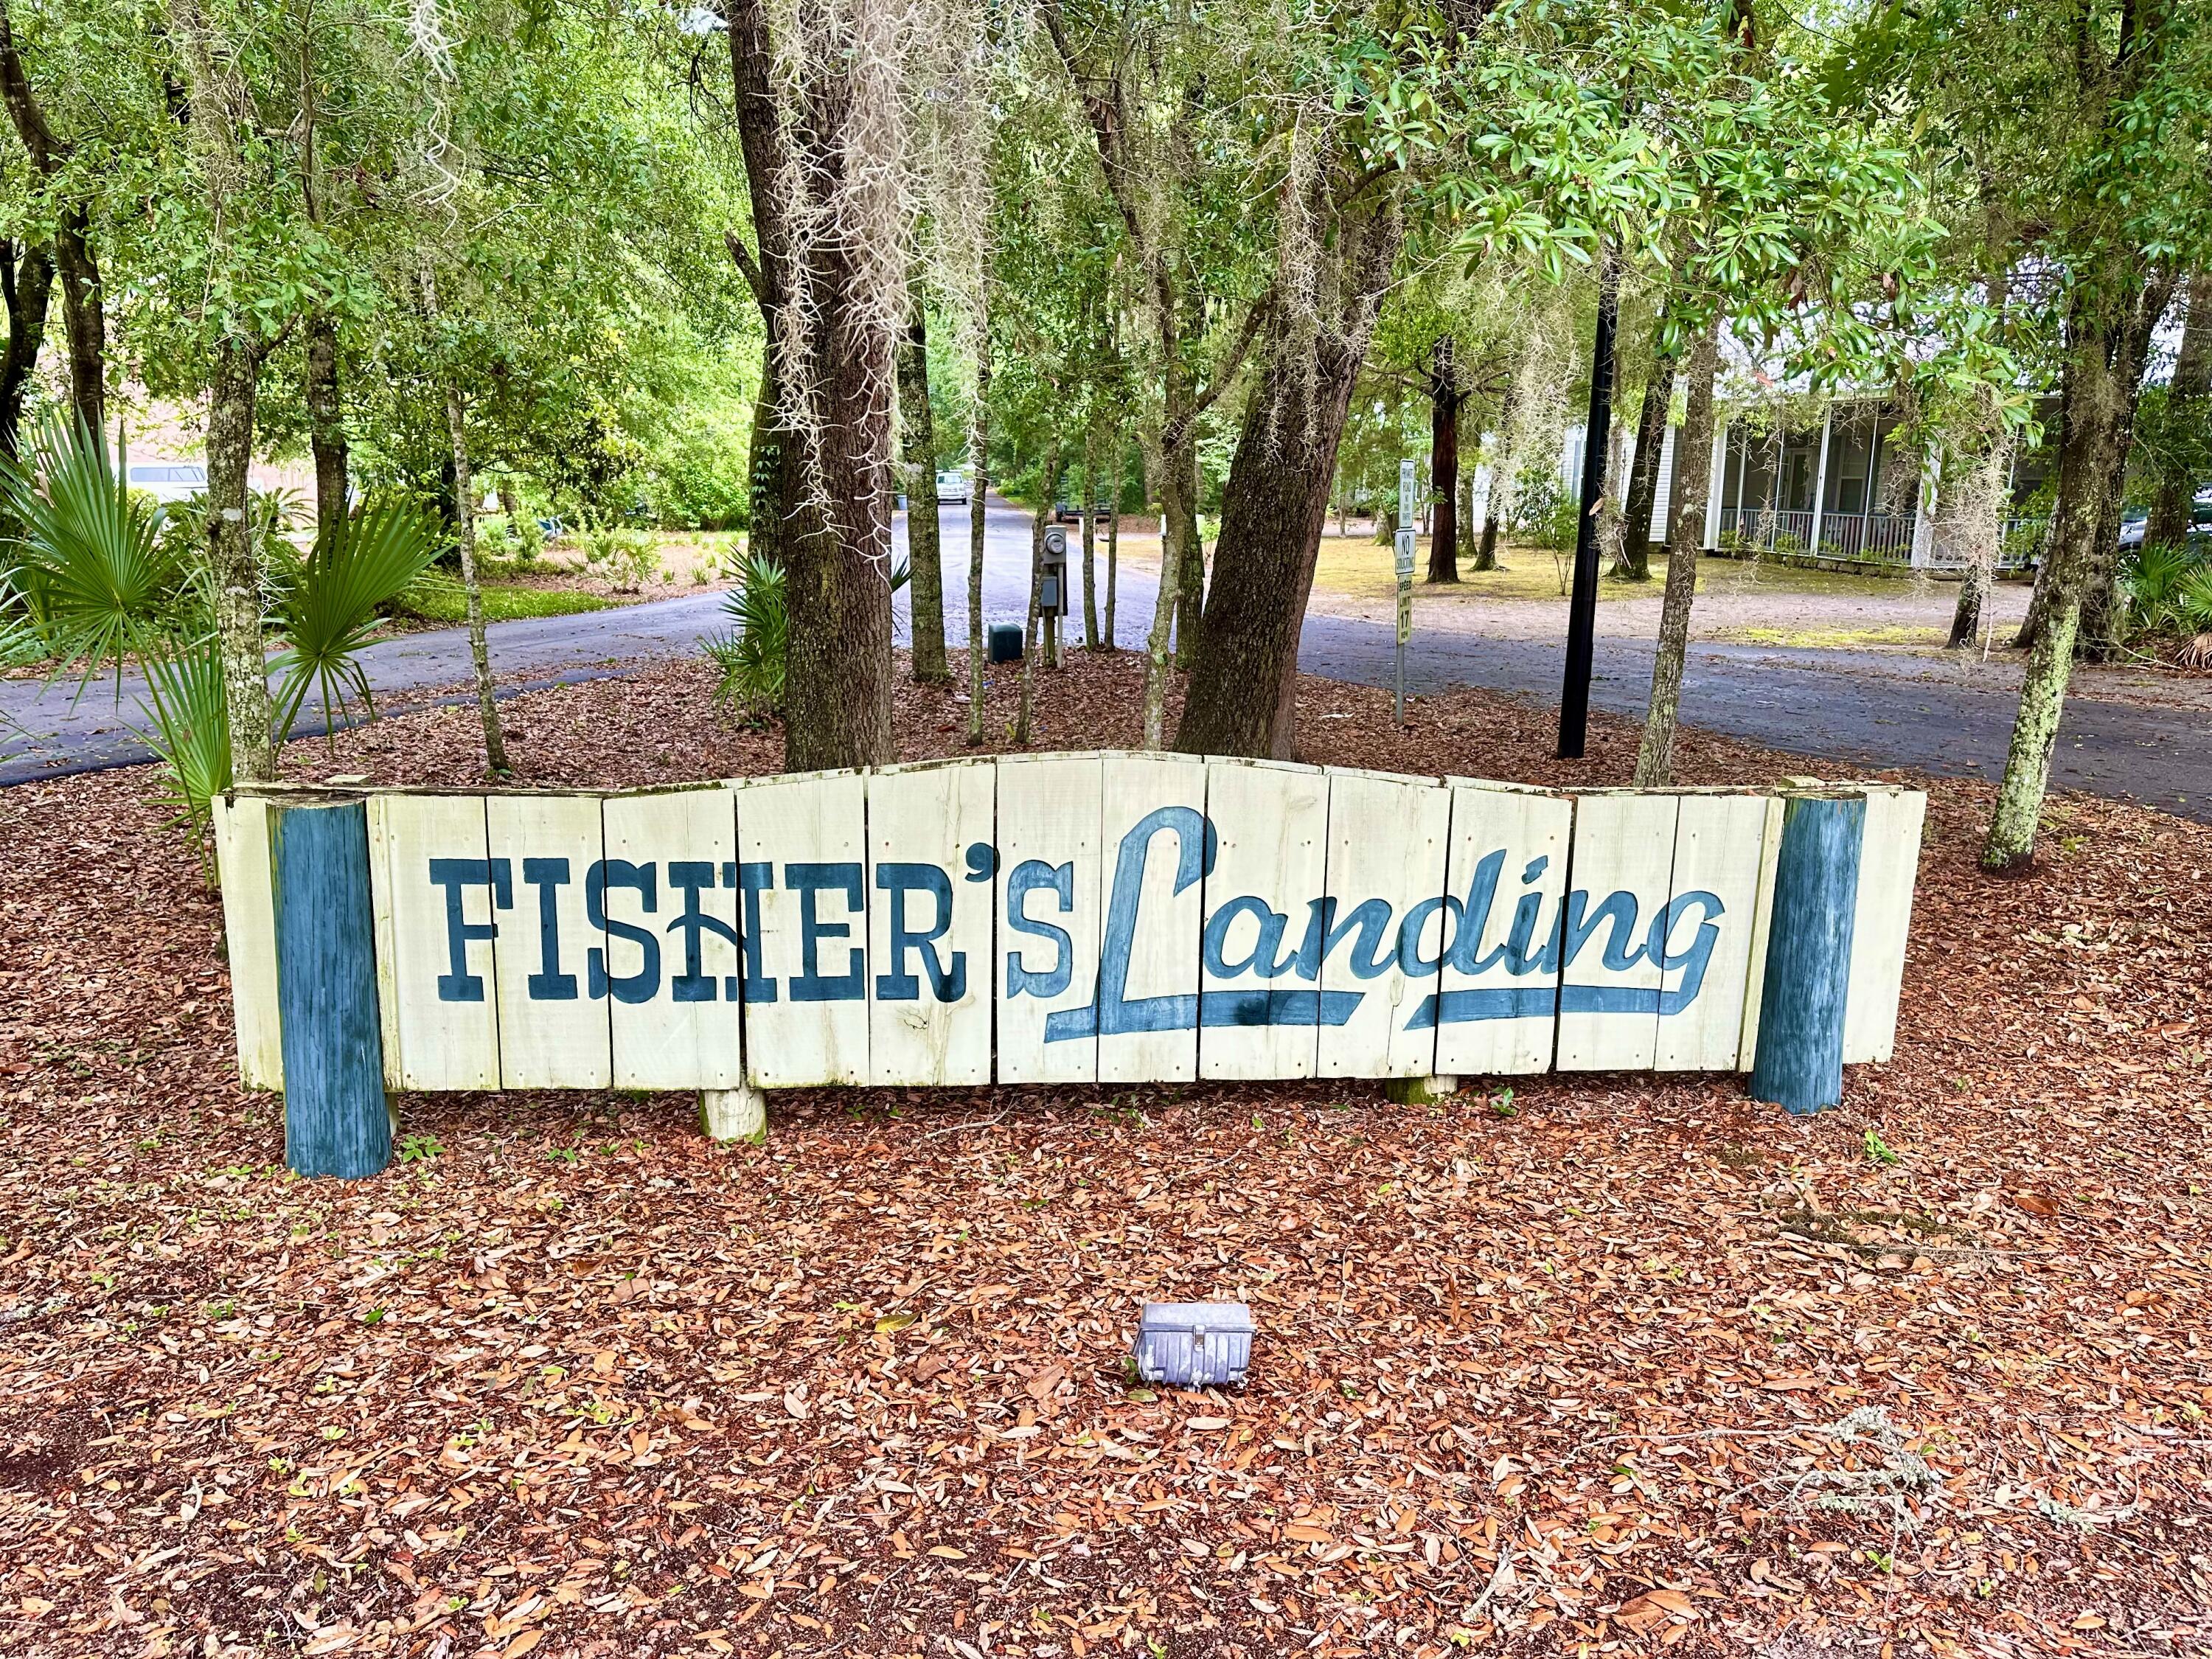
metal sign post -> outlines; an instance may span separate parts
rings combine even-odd
[[[1395,720],[1401,727],[1405,721],[1405,657],[1411,629],[1411,593],[1415,557],[1414,502],[1416,486],[1416,463],[1411,459],[1402,460],[1400,466],[1398,523],[1395,541],[1397,597],[1395,652]]]

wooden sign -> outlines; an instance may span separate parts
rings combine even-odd
[[[1843,1062],[1887,1059],[1893,1040],[1924,798],[1904,790],[1577,792],[1228,759],[1109,752],[962,760],[630,793],[372,791],[365,795],[368,891],[383,1080],[390,1089],[709,1089],[1486,1075],[1557,1070],[1750,1070],[1776,965],[1802,946],[1820,951],[1843,999],[1832,1015]],[[283,1087],[278,829],[283,813],[365,799],[342,792],[236,792],[219,805],[218,838],[246,1081]],[[1801,797],[1850,808],[1817,844],[1852,867],[1808,900],[1835,938],[1771,939],[1776,891],[1790,884],[1789,811]]]

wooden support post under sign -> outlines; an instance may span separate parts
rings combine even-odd
[[[285,1097],[287,1166],[300,1175],[359,1178],[380,1172],[390,1160],[392,1127],[385,1091],[366,802],[356,800],[316,805],[271,805],[269,823],[278,1003]]]
[[[1748,1089],[1753,1097],[1804,1115],[1840,1103],[1847,998],[1867,803],[1863,795],[1794,794],[1785,801],[1768,934],[1755,1056]]]

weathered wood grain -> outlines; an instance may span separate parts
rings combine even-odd
[[[959,759],[876,769],[868,773],[870,1079],[878,1085],[943,1085],[987,1082],[991,1075],[994,887],[994,768]]]
[[[1439,989],[1442,957],[1453,925],[1445,897],[1452,793],[1437,780],[1340,769],[1329,771],[1326,881],[1329,911],[1324,924],[1319,984],[1324,998],[1352,994],[1359,1000],[1342,1024],[1322,1024],[1320,1031],[1318,1073],[1324,1077],[1419,1078],[1435,1072],[1436,1027],[1414,1017]]]
[[[726,784],[607,797],[602,808],[606,857],[611,868],[604,898],[609,928],[607,972],[628,994],[606,998],[612,1036],[613,1085],[617,1088],[732,1090],[742,1085],[740,904],[737,879],[738,846],[733,793]],[[654,962],[648,965],[642,944],[617,933],[617,925],[641,928],[655,939]],[[650,892],[636,884],[648,868],[652,872]]]
[[[1104,761],[1097,754],[1001,757],[997,763],[997,842],[1001,866],[994,885],[998,909],[997,1079],[1005,1083],[1091,1083],[1098,1075],[1095,1005],[1103,890],[1110,877],[1101,854]]]
[[[1203,908],[1203,826],[1206,799],[1206,766],[1199,757],[1169,754],[1108,754],[1103,759],[1103,905],[1097,1081],[1192,1081],[1196,1076],[1198,1048],[1195,1014]]]
[[[1329,786],[1327,774],[1317,767],[1218,757],[1207,764],[1207,815],[1218,836],[1216,863],[1204,880],[1206,919],[1202,936],[1198,1073],[1212,1079],[1311,1077],[1317,1067],[1319,1024],[1342,1008],[1320,1000],[1316,980],[1300,975],[1293,964],[1314,908],[1325,894]]]
[[[741,890],[744,890],[744,1055],[748,1080],[760,1088],[862,1084],[870,1079],[866,779],[858,770],[782,775],[736,784]]]
[[[493,946],[501,1087],[605,1089],[612,1082],[607,1000],[589,991],[586,961],[606,944],[603,930],[587,915],[586,888],[603,855],[600,798],[589,793],[496,793],[484,798],[489,855],[509,872],[513,906],[500,909]]]
[[[1671,872],[1679,805],[1674,795],[1589,791],[1577,795],[1569,897],[1561,945],[1562,973],[1556,1066],[1566,1070],[1649,1070],[1656,1060],[1662,969],[1648,949],[1653,921],[1662,915],[1672,896]]]
[[[1658,1071],[1732,1069],[1739,1051],[1767,805],[1762,796],[1742,793],[1685,792],[1679,799],[1672,871],[1670,916],[1662,938],[1662,1000],[1654,1060]]]
[[[240,1079],[247,1088],[281,1091],[283,1085],[267,799],[255,794],[213,797],[213,827],[224,915],[224,945],[232,983]]]
[[[1547,791],[1452,780],[1445,888],[1455,902],[1452,944],[1441,972],[1435,1067],[1439,1074],[1465,1077],[1529,1073],[1550,1069],[1554,1047],[1559,974],[1555,944],[1567,878],[1575,811],[1572,799]]]
[[[1844,1063],[1885,1062],[1892,1057],[1925,812],[1926,795],[1892,787],[1867,787],[1866,814],[1856,908],[1843,1057]]]
[[[387,1036],[386,1066],[392,1086],[408,1090],[493,1089],[501,1085],[494,931],[513,906],[513,871],[489,863],[484,796],[387,793],[374,799],[383,860],[372,860],[378,909],[389,918],[389,971],[379,973]],[[495,890],[503,877],[508,902],[495,915]]]

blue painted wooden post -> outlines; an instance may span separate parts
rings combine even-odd
[[[289,1168],[301,1175],[360,1178],[380,1172],[390,1160],[391,1128],[384,1085],[365,802],[274,806],[269,818]]]
[[[1781,1105],[1792,1113],[1812,1113],[1840,1103],[1845,1010],[1865,811],[1864,797],[1808,793],[1791,796],[1786,803],[1777,868],[1750,1093],[1754,1099]]]

